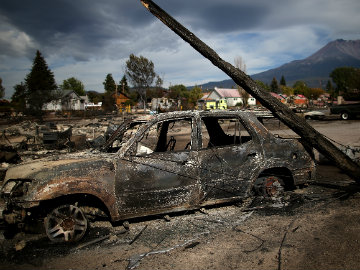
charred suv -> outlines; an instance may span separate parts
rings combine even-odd
[[[143,216],[195,209],[203,206],[241,200],[251,196],[256,192],[264,196],[271,196],[305,183],[314,177],[315,165],[311,155],[298,140],[280,138],[273,135],[263,126],[256,115],[247,112],[229,111],[186,111],[160,114],[147,121],[136,120],[123,123],[112,135],[103,147],[102,151],[94,150],[82,153],[75,153],[21,164],[8,169],[1,190],[1,197],[4,203],[1,207],[2,217],[9,226],[25,228],[32,222],[40,220],[44,224],[47,235],[51,241],[77,241],[83,238],[93,217],[101,216],[113,222]]]

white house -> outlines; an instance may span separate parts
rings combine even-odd
[[[215,89],[206,97],[209,99],[216,100],[225,99],[228,107],[233,107],[240,103],[243,104],[243,99],[241,95],[238,90],[239,89],[231,89],[219,88],[215,87]],[[256,105],[256,99],[251,96],[249,96],[248,101],[248,105]]]
[[[84,98],[79,96],[72,90],[60,90],[53,93],[58,97],[54,100],[48,103],[44,104],[43,109],[43,110],[50,111],[60,111],[81,110],[85,110],[85,100]]]

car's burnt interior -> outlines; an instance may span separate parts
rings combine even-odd
[[[178,119],[160,122],[151,126],[146,132],[138,144],[137,148],[136,155],[140,155],[149,154],[153,152],[179,151],[188,150],[192,149],[192,118],[186,118],[184,119]]]
[[[202,128],[203,139],[203,148],[231,145],[242,144],[251,140],[251,136],[250,135],[240,121],[236,118],[230,118],[208,117],[203,117],[202,121],[206,128],[206,129]],[[204,142],[207,141],[207,147]]]

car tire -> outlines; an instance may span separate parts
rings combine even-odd
[[[257,194],[266,197],[278,197],[283,195],[285,189],[285,185],[283,180],[280,178],[276,176],[262,176],[264,177],[259,177],[255,182],[255,183],[254,187]]]
[[[75,205],[62,205],[57,207],[50,211],[44,221],[45,230],[48,237],[52,242],[76,242],[82,239],[87,232],[89,223],[84,213],[80,208]]]

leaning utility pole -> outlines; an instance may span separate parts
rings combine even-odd
[[[268,109],[285,124],[300,136],[310,145],[315,148],[321,153],[330,159],[333,163],[360,184],[360,166],[358,165],[322,135],[313,128],[302,118],[293,113],[290,109],[257,85],[257,83],[244,73],[219,57],[217,53],[198,38],[191,32],[174,19],[151,0],[141,0],[142,4],[155,16],[188,43],[201,54],[209,60],[216,66],[223,71],[230,77],[240,86],[258,100],[262,105]]]

